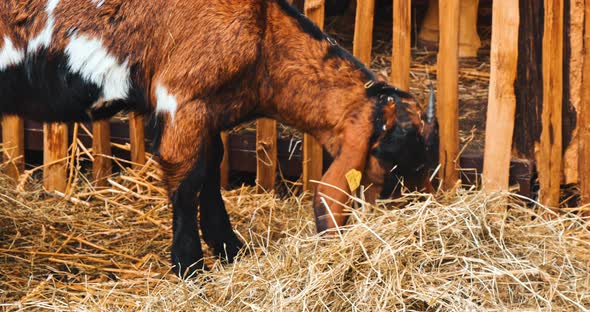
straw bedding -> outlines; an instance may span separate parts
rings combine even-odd
[[[464,190],[435,197],[406,194],[401,200],[380,202],[377,208],[360,203],[351,213],[351,221],[340,236],[328,238],[315,235],[309,197],[288,192],[282,198],[272,194],[255,194],[253,188],[245,186],[223,194],[237,232],[248,245],[246,252],[234,265],[223,265],[210,256],[207,261],[212,270],[188,281],[179,280],[170,273],[169,260],[171,209],[159,184],[160,174],[154,162],[141,169],[126,169],[109,180],[110,188],[92,189],[76,169],[69,195],[44,193],[35,174],[25,176],[17,187],[6,177],[0,177],[0,303],[3,310],[152,310],[217,311],[385,311],[400,310],[417,311],[538,310],[582,310],[590,308],[590,233],[587,224],[571,210],[545,219],[538,214],[552,214],[529,201],[506,194],[490,194]],[[506,202],[510,209],[503,215],[496,214],[494,208]],[[287,190],[297,190],[298,184],[284,182]]]

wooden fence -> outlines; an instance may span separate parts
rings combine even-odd
[[[517,106],[518,65],[521,58],[533,57],[524,53],[533,53],[522,49],[523,42],[533,42],[523,35],[522,27],[537,24],[543,25],[542,50],[542,86],[541,117],[542,131],[535,151],[540,187],[540,201],[551,207],[559,207],[559,191],[562,174],[562,97],[564,85],[564,0],[544,0],[542,17],[529,14],[529,9],[540,5],[534,0],[493,0],[491,67],[483,173],[484,189],[490,191],[507,190],[510,162],[513,152],[513,143]],[[445,190],[455,187],[459,179],[458,90],[460,0],[439,0],[440,29],[437,88],[438,116],[440,128],[440,174]],[[409,90],[411,53],[411,0],[393,0],[394,11],[392,65],[392,83],[402,89]],[[578,113],[578,175],[583,203],[590,203],[590,47],[583,51],[582,94]],[[46,189],[64,191],[66,187],[67,175],[64,164],[67,156],[67,127],[63,124],[48,124],[44,126],[45,164],[44,184]],[[260,191],[271,190],[274,186],[277,167],[277,128],[274,120],[262,119],[257,121],[257,181]],[[368,65],[371,59],[371,53],[375,0],[357,0],[353,54]],[[23,119],[7,115],[2,122],[5,158],[12,161],[7,173],[15,177],[24,169],[24,150]],[[104,121],[93,123],[94,177],[99,185],[111,172],[111,152],[109,122]],[[315,185],[309,181],[320,180],[322,173],[322,148],[311,136],[305,135],[303,146],[303,178],[305,190],[312,190]],[[143,117],[131,113],[129,120],[132,162],[139,165],[145,163],[144,129]],[[305,14],[319,26],[323,27],[325,12],[323,1],[314,0],[305,5]],[[590,0],[582,4],[583,24],[581,28],[582,44],[590,45]],[[222,166],[222,185],[227,186],[229,171],[228,134],[224,133],[222,137],[226,151]],[[534,37],[534,28],[528,31]],[[523,4],[527,10],[520,10]]]

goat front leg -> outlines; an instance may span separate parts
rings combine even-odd
[[[208,146],[207,161],[207,179],[200,194],[200,223],[204,241],[213,249],[216,256],[226,260],[229,263],[233,262],[243,245],[236,235],[233,231],[220,191],[220,166],[224,151],[220,133],[212,136],[211,142]]]
[[[207,269],[204,264],[197,220],[197,195],[201,190],[207,176],[206,148],[207,136],[205,122],[205,113],[199,111],[198,106],[190,102],[180,106],[173,119],[169,117],[165,118],[160,147],[160,159],[168,192],[173,206],[173,237],[171,254],[173,269],[175,273],[182,277],[192,276],[197,271]]]
[[[317,231],[322,232],[342,226],[346,223],[348,216],[344,211],[345,207],[344,205],[348,202],[351,191],[346,178],[346,174],[353,169],[363,172],[365,166],[367,154],[367,144],[363,144],[359,142],[349,141],[349,143],[342,147],[341,152],[335,159],[322,178],[321,183],[317,187],[313,202]]]

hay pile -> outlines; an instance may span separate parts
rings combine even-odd
[[[315,236],[309,200],[304,196],[292,195],[282,198],[267,194],[257,195],[250,186],[223,193],[237,232],[248,244],[247,252],[235,265],[222,265],[211,257],[207,260],[212,271],[188,281],[179,280],[169,273],[170,222],[171,210],[162,189],[158,187],[159,173],[153,161],[140,171],[128,169],[110,179],[110,188],[94,191],[79,174],[70,196],[48,195],[41,191],[38,180],[28,179],[19,190],[5,177],[0,177],[0,305],[5,311],[40,309],[65,310],[301,311],[309,311],[476,310],[520,310],[529,309],[584,310],[590,307],[590,233],[583,220],[570,213],[560,215],[548,222],[538,217],[539,207],[527,209],[525,202],[508,195],[460,191],[439,201],[410,194],[397,201],[382,202],[378,208],[363,207],[352,212],[351,223],[339,237],[329,238]],[[490,209],[507,200],[511,205],[505,222],[489,222],[496,219]]]

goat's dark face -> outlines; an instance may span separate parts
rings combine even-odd
[[[371,193],[380,193],[382,197],[390,196],[403,179],[404,186],[411,190],[432,192],[433,190],[430,179],[433,169],[438,165],[438,127],[434,110],[434,99],[432,94],[428,107],[424,109],[413,96],[390,87],[383,89],[377,97],[377,109],[374,122],[375,130],[372,146],[367,165],[367,182],[372,183],[375,188]]]

